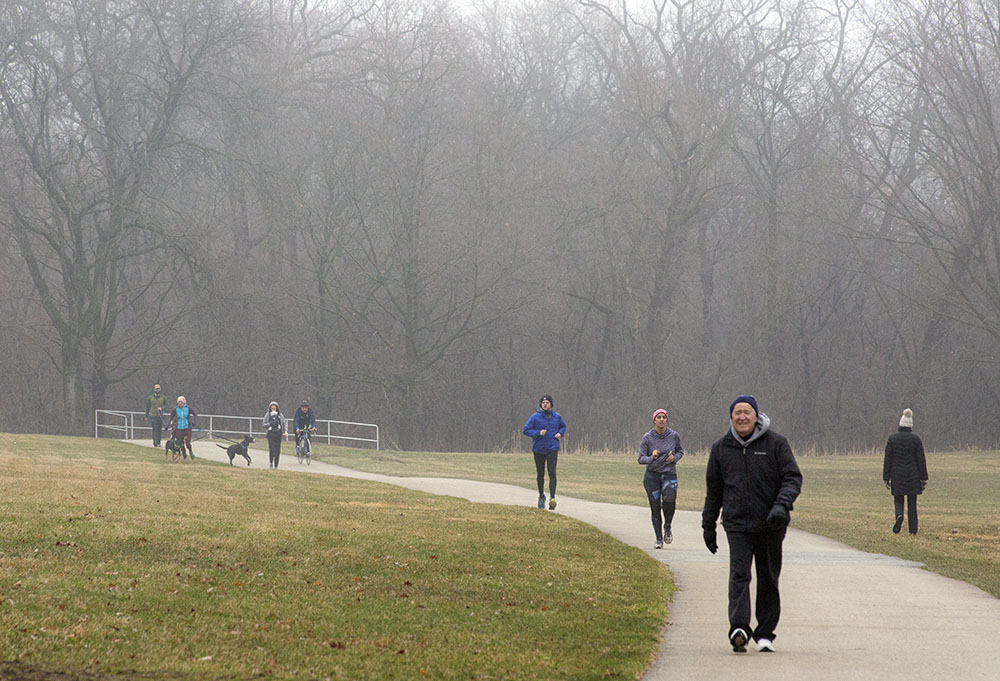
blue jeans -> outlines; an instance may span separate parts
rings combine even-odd
[[[678,481],[675,476],[665,473],[655,473],[648,470],[644,474],[643,484],[647,494],[651,512],[651,519],[657,541],[662,541],[664,527],[669,533],[676,506],[676,498],[678,487]]]

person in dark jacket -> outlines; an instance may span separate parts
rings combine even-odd
[[[282,438],[285,432],[285,419],[276,401],[271,401],[268,407],[268,411],[264,416],[262,425],[267,437],[269,452],[269,470],[276,470],[278,466]]]
[[[303,400],[296,411],[294,419],[295,433],[295,440],[296,446],[299,444],[300,436],[303,430],[308,429],[316,431],[316,420],[315,415],[308,401]]]
[[[668,412],[663,408],[653,411],[653,427],[643,437],[640,443],[638,453],[638,463],[646,465],[643,483],[649,502],[655,538],[655,548],[659,549],[673,541],[671,526],[676,507],[678,484],[676,469],[676,462],[680,460],[684,454],[678,433],[667,426]]]
[[[724,436],[712,445],[706,470],[706,493],[702,521],[704,542],[713,555],[717,550],[716,522],[721,510],[729,546],[729,640],[735,652],[743,653],[751,637],[755,640],[759,651],[772,652],[780,611],[779,579],[782,562],[782,546],[794,501],[801,492],[802,475],[786,438],[770,429],[770,418],[759,410],[755,397],[741,394],[730,404],[730,429]],[[756,605],[757,628],[750,631],[751,612],[750,598],[751,564],[755,564],[757,584]]]
[[[892,529],[894,533],[900,533],[903,521],[903,504],[905,495],[909,534],[916,535],[918,528],[917,497],[926,487],[928,479],[924,449],[920,438],[912,432],[913,420],[912,411],[907,407],[900,418],[898,430],[889,437],[886,445],[883,469],[883,479],[887,488],[891,491],[894,501],[895,522]]]
[[[550,493],[549,510],[556,509],[556,469],[561,440],[565,433],[566,425],[559,413],[553,410],[553,401],[551,396],[545,395],[540,398],[538,411],[530,416],[523,428],[523,434],[533,439],[532,448],[536,467],[538,494],[537,507],[542,510],[545,506],[544,481],[546,467],[549,475],[549,489]]]

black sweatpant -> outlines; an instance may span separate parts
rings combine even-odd
[[[278,466],[278,462],[280,453],[282,434],[279,432],[268,432],[267,436],[269,451],[269,462],[272,467],[276,469]]]
[[[908,524],[908,529],[910,534],[916,534],[918,530],[917,495],[914,494],[905,495],[906,505],[906,512]],[[893,495],[895,517],[903,516],[903,509],[904,495]]]
[[[558,455],[558,451],[550,451],[548,452],[533,452],[536,467],[538,492],[541,497],[544,493],[544,486],[545,472],[547,467],[549,478],[550,497],[556,496],[556,470]]]
[[[782,543],[786,533],[786,528],[776,532],[745,533],[727,531],[730,554],[729,606],[730,636],[737,627],[749,633],[755,641],[765,638],[773,641],[780,614],[780,598],[778,585],[782,562]],[[750,602],[751,562],[756,566],[757,589],[755,607],[757,623],[756,630],[750,627],[751,610]]]

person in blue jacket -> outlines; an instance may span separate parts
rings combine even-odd
[[[196,428],[195,421],[197,414],[194,409],[187,404],[186,398],[182,395],[177,398],[177,407],[172,409],[165,428],[169,431],[176,423],[176,429],[175,433],[181,435],[183,439],[187,453],[183,460],[195,458],[193,452],[191,443],[192,429]]]
[[[533,439],[532,448],[537,472],[538,500],[537,506],[540,510],[545,508],[544,479],[547,467],[549,477],[549,510],[556,509],[556,467],[561,440],[565,433],[566,425],[560,414],[554,411],[552,396],[544,395],[540,399],[539,410],[530,416],[523,429],[523,434]]]

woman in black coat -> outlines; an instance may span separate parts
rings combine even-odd
[[[928,478],[924,451],[921,440],[912,430],[913,422],[912,411],[907,407],[900,418],[898,431],[889,437],[885,449],[883,472],[883,480],[894,496],[895,521],[893,527],[893,533],[900,533],[903,520],[903,501],[905,495],[906,500],[909,534],[916,535],[918,526],[917,497],[925,488]]]

